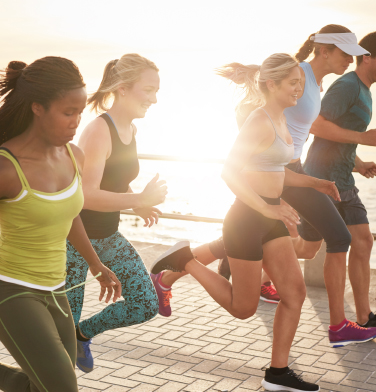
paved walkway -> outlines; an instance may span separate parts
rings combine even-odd
[[[77,370],[78,382],[82,392],[96,391],[117,392],[135,391],[140,392],[178,392],[227,391],[242,392],[263,390],[260,384],[263,376],[262,366],[268,366],[270,358],[273,320],[276,306],[260,302],[256,315],[246,321],[236,320],[214,302],[192,277],[185,277],[174,286],[172,303],[173,315],[168,318],[159,316],[141,325],[110,331],[95,338],[92,347],[96,368],[89,375]],[[372,342],[335,349],[329,348],[327,336],[329,316],[325,289],[308,288],[308,294],[304,305],[300,323],[291,352],[290,365],[293,369],[304,373],[304,378],[313,382],[319,382],[322,391],[338,391],[345,392],[376,391],[376,343]],[[83,319],[104,306],[97,301],[99,291],[97,283],[93,282],[87,285]],[[154,258],[165,250],[166,246],[143,243],[134,243],[148,267]],[[349,285],[347,285],[346,306],[347,318],[355,320]],[[15,363],[3,347],[0,351],[0,361]],[[375,310],[376,301],[372,294],[372,305]],[[213,263],[214,269],[218,263]]]

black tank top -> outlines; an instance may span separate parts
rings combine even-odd
[[[108,114],[105,113],[100,116],[105,120],[109,128],[111,139],[112,149],[110,157],[106,161],[100,188],[102,190],[118,193],[124,193],[128,191],[129,185],[137,176],[139,172],[139,164],[137,156],[137,147],[134,132],[131,142],[127,145],[122,142],[119,136],[116,128],[111,118]],[[120,218],[120,211],[110,212],[103,212],[88,210],[82,210],[80,214],[82,220],[89,239],[101,239],[106,238],[115,233],[118,229]]]

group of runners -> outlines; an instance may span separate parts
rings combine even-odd
[[[165,201],[167,186],[156,174],[140,193],[133,193],[130,184],[139,174],[134,119],[144,117],[150,105],[154,104],[159,87],[158,69],[153,62],[136,54],[128,54],[107,63],[99,89],[87,100],[84,80],[73,61],[58,57],[44,57],[29,65],[16,61],[10,63],[0,79],[0,266],[0,340],[21,367],[0,363],[0,391],[78,392],[75,365],[87,373],[95,368],[89,345],[93,337],[107,330],[143,323],[157,315],[170,316],[171,285],[188,273],[200,283],[214,300],[236,318],[247,319],[255,313],[260,297],[278,304],[275,314],[271,363],[261,384],[267,390],[318,391],[320,386],[305,381],[288,366],[288,356],[298,324],[306,290],[297,258],[313,258],[324,240],[327,244],[324,274],[330,309],[329,343],[334,347],[367,341],[376,337],[376,316],[371,312],[369,300],[370,272],[369,260],[373,241],[366,210],[357,194],[352,170],[370,178],[376,175],[376,164],[362,161],[356,154],[357,144],[376,146],[376,130],[366,131],[371,119],[372,105],[370,87],[376,80],[376,32],[368,34],[358,44],[355,34],[343,26],[329,24],[310,36],[294,57],[283,53],[272,54],[259,66],[233,63],[218,69],[217,73],[243,87],[246,95],[236,110],[240,131],[223,168],[222,178],[237,198],[224,219],[222,238],[192,250],[187,240],[176,244],[153,263],[150,276],[135,248],[118,230],[121,209],[132,209],[150,226],[158,222],[159,211],[155,206]],[[100,284],[100,298],[114,301],[92,317],[80,320],[88,269]],[[346,255],[350,246],[349,273],[355,299],[357,322],[346,320],[344,305]],[[86,104],[101,114],[84,129],[77,146],[71,144]],[[355,71],[346,73],[330,86],[321,102],[322,78],[331,73],[343,75],[354,57],[357,63]],[[310,132],[316,135],[303,168],[300,160],[303,146]],[[221,272],[227,269],[226,278],[206,267],[216,259],[222,259]],[[310,63],[304,61],[313,53]]]

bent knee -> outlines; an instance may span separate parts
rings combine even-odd
[[[230,312],[232,316],[236,318],[241,320],[245,320],[251,317],[256,313],[258,303],[256,306],[238,307],[233,308],[231,312]]]
[[[305,240],[304,245],[302,252],[301,252],[303,257],[299,256],[299,258],[311,259],[315,258],[320,249],[322,245],[322,241],[316,241],[312,242],[308,241],[306,241]]]
[[[332,238],[329,238],[325,239],[327,246],[327,252],[330,253],[335,253],[348,252],[349,248],[352,243],[352,237],[349,231],[347,230],[346,232],[342,232],[340,236],[336,236]],[[337,233],[333,232],[333,236]]]
[[[306,286],[305,286],[304,282],[295,287],[289,289],[288,295],[280,295],[281,301],[282,303],[290,308],[297,308],[301,309],[306,297]]]

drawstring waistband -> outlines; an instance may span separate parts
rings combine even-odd
[[[65,313],[60,306],[57,301],[55,297],[55,294],[61,295],[66,293],[76,288],[86,284],[99,277],[102,273],[100,272],[95,276],[86,281],[76,285],[66,290],[53,292],[51,290],[51,294],[56,305],[65,317],[68,317],[68,314]],[[27,294],[40,295],[44,296],[46,294],[38,294],[30,292],[22,292],[24,293],[19,293],[9,297],[6,299],[0,302],[0,305],[13,298],[23,295]]]

